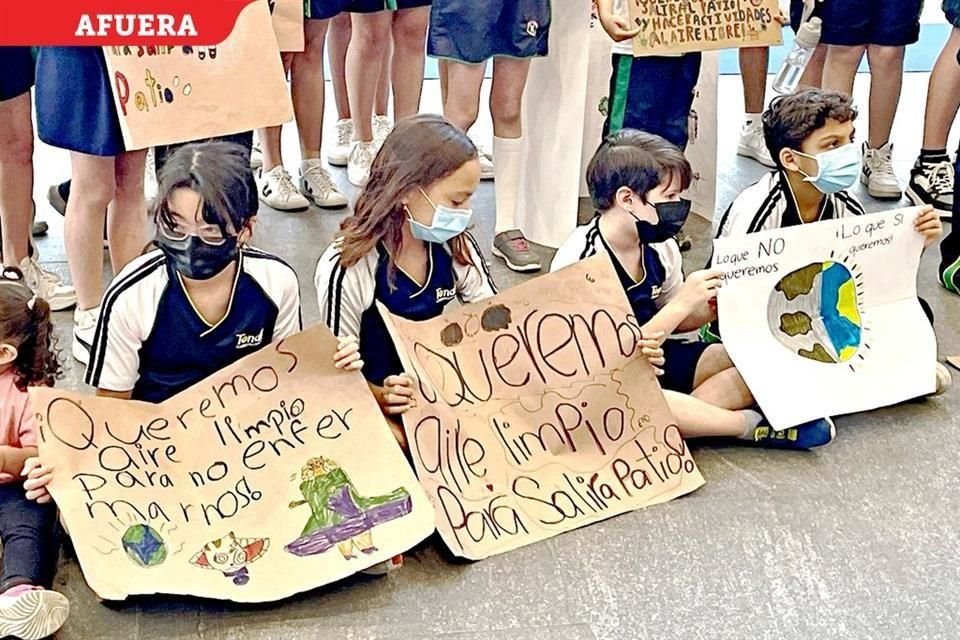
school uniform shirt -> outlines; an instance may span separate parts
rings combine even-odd
[[[672,239],[666,242],[642,245],[643,277],[640,281],[635,280],[619,261],[600,232],[598,215],[585,225],[579,226],[557,251],[550,267],[551,273],[601,252],[606,252],[611,259],[638,322],[641,326],[647,322],[678,293],[683,283],[682,258],[678,244]]]
[[[114,280],[104,296],[85,381],[95,387],[115,391],[133,391],[133,399],[151,402],[161,402],[275,340],[290,336],[301,330],[299,285],[295,271],[279,258],[253,248],[241,248],[238,268],[226,314],[218,323],[210,325],[196,310],[183,285],[181,278],[159,250],[150,252],[127,265]]]
[[[335,241],[320,258],[315,275],[321,317],[334,334],[340,337],[358,338],[360,353],[364,361],[363,374],[371,384],[381,385],[386,377],[403,373],[403,367],[383,320],[374,302],[381,302],[391,313],[410,320],[421,321],[439,317],[447,304],[455,298],[464,303],[472,303],[494,295],[496,288],[475,239],[469,234],[464,234],[473,266],[461,264],[455,260],[446,244],[428,243],[428,265],[426,281],[421,284],[397,266],[392,289],[388,280],[388,253],[381,244],[351,267],[343,267],[340,262],[340,240]]]
[[[802,225],[795,197],[785,175],[780,171],[773,171],[739,194],[725,211],[716,225],[714,234],[716,238],[731,236],[738,236],[759,231]],[[855,196],[845,191],[841,191],[834,194],[826,194],[822,200],[820,214],[818,220],[828,220],[864,214],[864,209]]]
[[[36,429],[33,412],[29,408],[27,391],[21,391],[16,385],[17,374],[11,369],[0,373],[0,445],[11,446],[16,448],[33,447],[37,446]],[[19,480],[14,475],[0,472],[0,484],[7,484]]]

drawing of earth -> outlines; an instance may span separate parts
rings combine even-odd
[[[145,524],[138,524],[128,527],[122,538],[122,545],[129,559],[139,567],[152,567],[163,563],[167,557],[167,548],[164,541],[156,530]]]
[[[792,352],[809,359],[826,363],[845,363],[856,355],[861,345],[862,324],[856,282],[850,270],[840,262],[827,261],[813,263],[789,273],[779,280],[771,293],[768,303],[768,320],[771,330],[778,340]]]

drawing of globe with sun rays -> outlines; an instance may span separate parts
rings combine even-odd
[[[852,360],[856,357],[863,359],[862,350],[870,348],[864,341],[865,329],[863,324],[861,278],[855,265],[848,264],[845,259],[836,261],[831,253],[831,260],[812,263],[788,273],[778,281],[769,297],[767,315],[770,329],[780,343],[799,356],[815,361],[830,364],[847,363],[853,369]]]

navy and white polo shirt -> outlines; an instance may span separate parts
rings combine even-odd
[[[132,390],[134,399],[152,402],[161,402],[271,342],[301,331],[299,284],[294,270],[279,258],[254,248],[242,248],[227,313],[219,322],[211,325],[198,313],[184,288],[180,277],[158,249],[134,260],[117,275],[104,297],[85,380],[94,387],[121,392]]]

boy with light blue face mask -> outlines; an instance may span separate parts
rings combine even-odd
[[[716,223],[716,238],[805,224],[863,214],[865,210],[855,196],[847,191],[854,185],[860,173],[861,147],[854,141],[856,110],[849,95],[812,88],[774,99],[763,116],[764,133],[768,149],[779,167],[739,194]],[[921,209],[914,221],[914,228],[925,237],[925,247],[935,244],[943,234],[941,221],[931,205]],[[701,338],[709,342],[719,342],[720,336],[717,322],[701,330]],[[938,394],[950,385],[950,373],[938,362]],[[932,312],[921,298],[921,302],[932,324]]]

